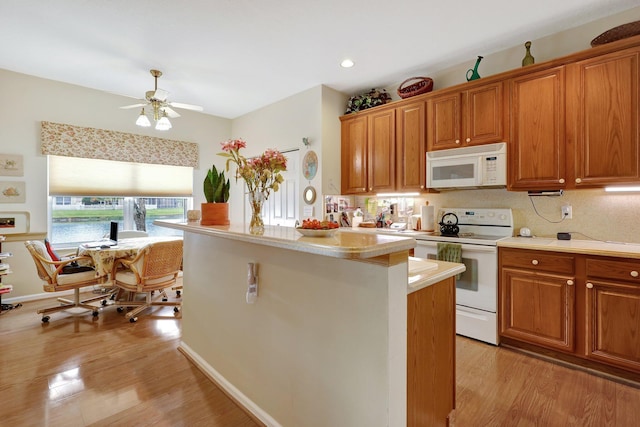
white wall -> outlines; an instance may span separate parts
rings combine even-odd
[[[184,293],[183,331],[182,342],[208,364],[207,371],[220,382],[232,384],[243,396],[234,396],[258,414],[266,413],[281,426],[393,426],[406,424],[406,340],[406,291],[407,271],[404,263],[391,266],[329,257],[187,232],[185,236],[185,255],[191,262],[185,264],[184,279],[189,282],[189,291]],[[245,303],[247,284],[247,265],[250,261],[256,264],[259,290],[256,303]]]
[[[601,33],[619,25],[640,20],[640,6],[614,15],[542,38],[532,40],[531,52],[535,59],[535,63],[541,63],[579,51],[591,48],[590,42]],[[477,71],[481,77],[486,77],[506,71],[521,67],[522,60],[525,55],[524,43],[528,40],[514,40],[514,47],[497,52],[487,52],[479,51],[476,55],[484,56]],[[430,76],[434,81],[434,91],[466,82],[466,76],[467,70],[474,67],[477,57],[472,57],[466,62],[445,69],[417,71],[415,75]],[[386,88],[394,100],[399,98],[396,91],[401,82],[397,83]]]
[[[248,147],[244,151],[245,156],[257,155],[267,148],[275,148],[281,150],[300,149],[300,161],[308,150],[314,150],[318,156],[318,172],[310,182],[306,180],[300,167],[299,179],[300,199],[298,217],[303,218],[302,210],[305,205],[302,199],[302,190],[308,185],[315,186],[318,196],[314,205],[314,215],[320,218],[322,214],[322,192],[331,180],[340,189],[340,125],[338,117],[343,113],[346,102],[346,96],[328,87],[317,86],[235,119],[232,126],[232,137],[245,139]],[[242,203],[233,202],[242,199],[243,184],[241,181],[236,185],[232,185],[232,194],[230,200],[230,214],[232,218],[243,218]],[[309,139],[310,145],[307,149],[302,140],[305,136]]]
[[[180,110],[181,117],[172,120],[173,128],[166,133],[138,127],[135,123],[139,110],[121,110],[120,106],[132,104],[135,99],[12,72],[0,69],[0,92],[3,100],[0,104],[0,153],[22,155],[24,159],[24,177],[0,177],[4,181],[24,181],[26,185],[26,202],[19,204],[0,204],[0,211],[29,211],[31,218],[31,232],[47,233],[47,171],[46,156],[40,155],[40,121],[47,121],[133,133],[198,143],[200,147],[200,167],[194,171],[194,203],[196,207],[204,200],[201,187],[206,171],[214,157],[208,147],[230,136],[232,121],[200,113]],[[6,281],[14,285],[14,291],[8,296],[12,298],[42,292],[42,286],[29,255],[21,242],[3,244],[3,249],[14,252],[14,257],[9,261],[14,272]]]

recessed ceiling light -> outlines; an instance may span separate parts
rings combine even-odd
[[[350,59],[345,59],[340,63],[341,67],[346,68],[350,68],[354,66],[354,62]]]

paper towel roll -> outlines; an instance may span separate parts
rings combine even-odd
[[[421,206],[421,226],[423,231],[434,231],[435,215],[435,210],[434,206],[430,206]]]

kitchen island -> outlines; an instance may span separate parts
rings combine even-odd
[[[263,236],[250,235],[243,225],[207,227],[194,223],[155,222],[159,225],[184,231],[184,283],[181,349],[195,364],[262,423],[275,426],[403,426],[425,418],[417,404],[412,404],[412,390],[419,390],[418,401],[434,395],[440,408],[442,391],[429,387],[428,379],[408,379],[408,372],[438,371],[432,364],[445,359],[449,388],[453,390],[453,344],[442,352],[446,356],[420,354],[426,347],[412,347],[417,328],[430,327],[428,333],[439,337],[449,329],[448,340],[453,343],[453,317],[433,312],[452,312],[454,300],[453,276],[465,269],[462,264],[444,263],[412,275],[413,286],[409,286],[408,252],[417,243],[412,238],[337,231],[333,237],[304,237],[291,227],[267,227]],[[248,263],[257,264],[258,295],[254,303],[247,303]],[[422,299],[449,294],[439,309]],[[419,296],[408,310],[408,294]],[[408,346],[415,355],[408,368]],[[446,412],[439,423],[430,425],[446,425]],[[443,292],[430,292],[441,287]],[[434,325],[436,321],[450,325]],[[453,405],[448,397],[444,403]]]

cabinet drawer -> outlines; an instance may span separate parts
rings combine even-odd
[[[634,283],[640,284],[640,260],[623,260],[599,259],[587,258],[586,263],[586,271],[587,277],[628,281]]]
[[[574,256],[560,254],[552,252],[546,252],[530,250],[510,249],[500,249],[500,255],[501,265],[504,266],[523,268],[533,271],[541,271],[566,274],[574,274]]]

